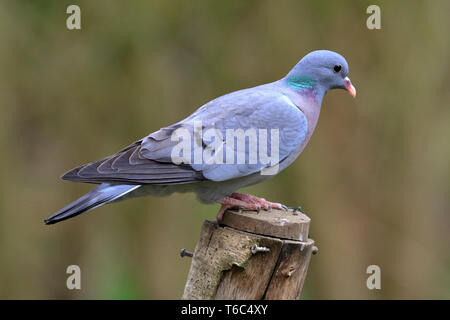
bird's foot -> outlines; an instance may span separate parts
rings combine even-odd
[[[231,208],[237,208],[245,210],[258,211],[261,209],[261,205],[260,205],[256,203],[245,202],[245,201],[230,197],[225,197],[221,200],[217,202],[221,204],[221,207],[218,212],[216,216],[216,221],[217,219],[218,224],[222,224],[223,215],[225,211]]]
[[[273,208],[282,210],[287,211],[288,207],[282,204],[268,201],[262,198],[247,194],[236,193],[232,193],[231,195],[223,198],[223,199],[217,202],[221,204],[219,211],[216,216],[216,220],[218,224],[222,224],[223,215],[228,209],[235,208],[239,208],[239,210],[258,211],[262,209],[270,212]]]
[[[246,194],[236,193],[232,193],[230,197],[236,199],[243,201],[247,203],[250,203],[258,205],[263,209],[269,211],[273,210],[271,209],[273,208],[283,210],[288,210],[288,209],[285,205],[268,201],[263,198],[260,198],[252,195]]]

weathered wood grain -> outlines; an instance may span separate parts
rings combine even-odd
[[[270,300],[289,300],[300,299],[301,291],[305,280],[308,267],[312,252],[314,241],[308,238],[308,242],[299,244],[297,241],[284,241],[275,271],[272,277],[266,293],[263,299]]]
[[[223,217],[223,225],[231,227],[235,229],[263,235],[268,235],[279,238],[301,241],[306,241],[308,238],[310,218],[301,212],[290,210],[286,211],[273,209],[272,211],[259,210],[259,212],[255,211],[244,211],[240,212],[235,210],[230,210],[226,211]]]
[[[314,241],[308,238],[309,223],[310,219],[301,213],[293,214],[288,214],[284,211],[273,210],[274,216],[265,213],[229,211],[225,213],[223,222],[225,226],[219,226],[216,222],[204,221],[200,237],[195,249],[192,262],[182,299],[299,299],[312,252]],[[270,251],[252,253],[251,248],[255,246],[268,248]],[[292,237],[304,237],[305,241],[286,240]]]

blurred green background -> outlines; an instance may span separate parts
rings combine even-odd
[[[153,131],[182,119],[204,103],[222,94],[276,80],[283,76],[307,53],[316,49],[331,49],[343,54],[349,62],[351,79],[358,91],[356,99],[339,90],[328,93],[324,100],[321,117],[308,147],[291,167],[267,182],[244,190],[288,205],[302,205],[312,219],[311,236],[319,246],[319,254],[313,257],[303,293],[305,299],[357,299],[450,298],[450,147],[450,89],[449,1],[127,1],[3,1],[0,6],[0,298],[91,299],[123,298],[176,299],[181,298],[191,259],[178,257],[180,248],[194,249],[203,219],[214,219],[218,207],[199,204],[193,195],[175,195],[168,198],[142,198],[101,207],[90,213],[53,226],[44,226],[43,219],[89,190],[92,186],[60,181],[59,176],[68,169],[109,155]],[[65,269],[72,264],[80,265],[82,274],[82,290],[67,290]],[[77,3],[81,8],[82,30],[69,31],[66,27],[66,7]],[[366,6],[375,3],[381,7],[382,30],[366,29]],[[366,267],[373,264],[381,266],[382,290],[366,289]]]

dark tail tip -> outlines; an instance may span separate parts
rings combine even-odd
[[[93,209],[97,207],[115,200],[132,191],[141,186],[139,185],[116,185],[102,184],[93,189],[88,193],[73,202],[46,219],[44,221],[46,225],[54,224],[76,216]]]
[[[52,219],[44,219],[44,223],[47,225],[55,224],[57,221],[53,221]]]

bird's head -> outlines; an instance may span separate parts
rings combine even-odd
[[[347,90],[354,98],[356,94],[356,89],[352,84],[348,76],[348,64],[344,57],[339,54],[332,51],[324,50],[318,50],[310,53],[301,59],[298,63],[288,74],[284,79],[291,88],[302,90],[312,90],[318,93],[323,94],[332,89],[338,88]]]

